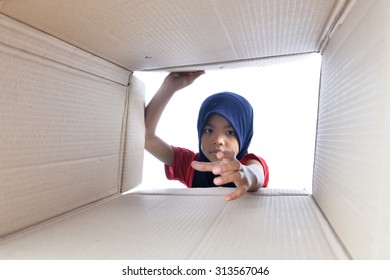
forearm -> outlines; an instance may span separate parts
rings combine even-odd
[[[170,73],[164,80],[161,86],[155,95],[146,107],[145,110],[145,115],[146,137],[154,137],[157,126],[161,116],[165,108],[169,101],[175,93],[177,91],[189,85],[197,78],[205,72],[203,71],[198,71],[194,72],[190,72],[183,75],[177,75],[174,73]]]
[[[170,73],[164,80],[161,86],[155,95],[146,107],[145,110],[145,149],[161,161],[168,165],[172,165],[174,155],[172,146],[165,142],[156,135],[156,129],[163,112],[173,95],[179,90],[191,84],[199,76],[205,72],[201,71],[198,71],[196,72],[187,73],[184,75],[177,75],[174,73]]]
[[[156,135],[156,128],[163,112],[167,104],[171,98],[174,93],[174,91],[168,89],[163,85],[162,85],[145,109],[145,149],[153,155],[158,159],[168,165],[171,165],[173,161],[173,152],[172,147],[161,139]]]
[[[146,137],[155,137],[156,128],[163,112],[169,101],[172,97],[175,91],[163,85],[162,85],[155,95],[146,107],[145,110],[145,121]]]

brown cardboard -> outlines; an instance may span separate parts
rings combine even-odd
[[[390,206],[389,202],[390,192],[388,186],[389,178],[389,138],[390,126],[389,113],[390,89],[389,85],[390,61],[390,39],[388,32],[390,25],[389,13],[390,9],[389,1],[358,1],[332,38],[323,53],[323,60],[321,88],[314,175],[313,195],[352,256],[359,259],[378,259],[389,258],[390,238]]]
[[[246,3],[234,0],[214,0],[186,1],[168,0],[156,1],[86,0],[82,1],[74,0],[63,1],[59,0],[40,0],[38,5],[35,0],[14,1],[4,0],[0,2],[0,11],[14,18],[78,47],[132,71],[157,69],[180,66],[206,65],[221,62],[245,60],[318,51],[329,29],[334,23],[347,0],[291,0],[253,1]]]
[[[0,197],[1,237],[16,231],[70,211],[76,208],[118,193],[120,184],[118,177],[121,127],[125,106],[127,82],[123,85],[119,80],[125,70],[40,32],[0,15],[1,42],[0,47],[1,66],[0,125],[0,171],[1,193]],[[98,70],[106,65],[108,69]],[[106,72],[108,77],[103,77]]]
[[[144,113],[145,103],[144,105],[145,93],[144,84],[139,79],[132,75],[130,78],[127,95],[128,96],[125,120],[126,119],[122,132],[123,150],[120,154],[123,154],[123,161],[119,170],[121,181],[121,187],[120,191],[123,192],[130,190],[142,182],[142,177],[144,153],[144,137],[145,133],[144,122]]]
[[[249,194],[234,203],[226,203],[222,197],[232,189],[217,188],[199,192],[204,194],[199,196],[197,190],[164,190],[165,194],[145,194],[132,193],[106,202],[23,235],[6,241],[1,244],[0,259],[155,259],[163,260],[185,259],[346,259],[348,256],[328,225],[311,196],[302,192],[292,195],[291,190],[281,195],[267,195],[269,190],[263,190],[255,194]]]
[[[0,258],[81,258],[104,259],[116,258],[215,259],[221,258],[310,259],[385,259],[390,257],[389,174],[390,167],[389,94],[389,18],[390,2],[385,0],[315,1],[308,0],[244,1],[225,0],[175,1],[75,1],[31,0],[19,1],[1,0],[0,5],[0,235]],[[224,190],[177,190],[120,194],[129,191],[140,182],[142,171],[143,139],[143,85],[130,74],[135,70],[201,69],[261,65],[295,57],[308,52],[322,52],[323,56],[316,150],[313,180],[313,195],[263,190],[233,203],[226,204],[222,198]]]

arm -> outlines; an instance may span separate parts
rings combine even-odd
[[[213,180],[216,185],[222,185],[233,182],[237,188],[235,191],[225,196],[225,200],[230,201],[238,198],[244,195],[247,191],[251,192],[256,191],[264,185],[264,169],[260,162],[256,160],[250,160],[247,165],[243,165],[235,158],[234,154],[231,150],[227,150],[218,153],[217,156],[221,161],[209,162],[199,162],[195,161],[191,164],[193,168],[199,171],[212,172],[216,175],[220,175]]]
[[[196,72],[190,72],[183,75],[179,75],[175,73],[170,73],[164,80],[161,86],[155,95],[146,107],[145,110],[145,149],[165,164],[172,165],[173,161],[173,147],[165,142],[155,134],[158,123],[163,112],[170,99],[171,99],[175,92],[191,84],[197,78],[205,72],[203,71],[198,71]]]

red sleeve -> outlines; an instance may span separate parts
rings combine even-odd
[[[265,188],[267,187],[269,179],[269,170],[267,165],[264,159],[255,155],[250,153],[250,154],[243,155],[245,156],[240,160],[241,163],[246,165],[251,160],[256,160],[260,162],[262,164],[264,172],[264,183],[262,187]]]
[[[172,166],[165,165],[165,172],[167,179],[172,180],[177,180],[179,181],[188,187],[191,187],[194,174],[194,170],[191,166],[191,162],[197,158],[197,154],[187,149],[183,148],[173,147],[174,153],[174,158]]]

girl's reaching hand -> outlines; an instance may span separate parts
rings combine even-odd
[[[217,157],[220,161],[208,162],[203,162],[193,161],[191,165],[195,170],[206,172],[211,172],[214,174],[219,176],[214,179],[214,185],[222,185],[233,182],[236,185],[237,189],[233,192],[225,196],[225,201],[230,201],[238,198],[242,196],[249,190],[253,190],[253,186],[258,184],[257,183],[256,177],[251,168],[247,166],[240,163],[235,157],[233,151],[229,150],[225,150],[217,153]]]

